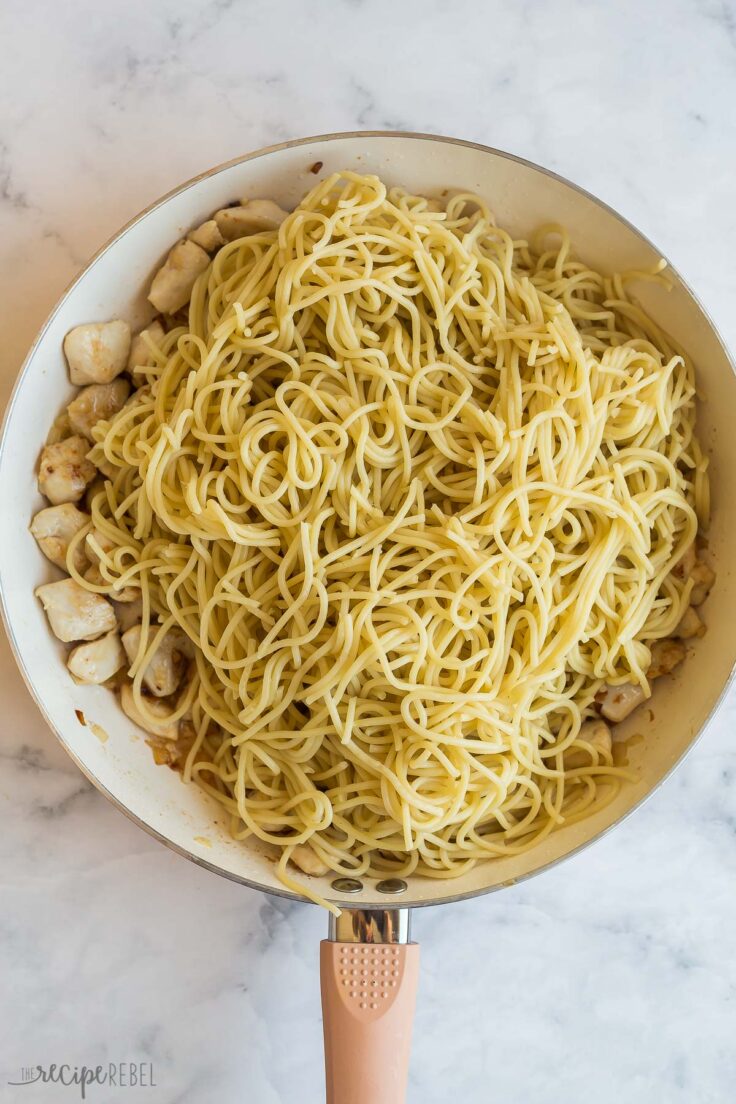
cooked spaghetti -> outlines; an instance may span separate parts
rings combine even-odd
[[[114,598],[126,589],[142,595],[140,641],[129,671],[136,710],[156,733],[165,706],[168,737],[184,741],[183,772],[225,807],[237,838],[255,837],[278,849],[280,878],[294,889],[317,896],[288,873],[287,863],[308,845],[316,869],[371,876],[420,874],[441,879],[462,874],[479,860],[517,853],[610,800],[625,773],[585,725],[610,687],[647,687],[654,643],[675,636],[690,603],[693,580],[677,569],[709,514],[706,464],[695,435],[695,385],[691,362],[629,296],[632,280],[665,278],[653,272],[604,276],[574,257],[564,228],[544,226],[527,241],[512,240],[472,194],[431,200],[386,187],[378,178],[344,172],[319,183],[277,229],[247,234],[221,246],[194,285],[187,308],[172,318],[134,382],[141,384],[118,413],[94,426],[90,459],[106,476],[90,499],[91,520],[68,545],[67,570],[85,589]],[[169,699],[151,699],[142,680],[147,666],[172,629],[192,649],[188,676]],[[74,561],[85,545],[99,565],[93,580]]]

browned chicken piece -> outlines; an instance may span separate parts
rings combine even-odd
[[[580,730],[578,739],[592,746],[598,754],[599,760],[610,760],[612,752],[612,739],[610,730],[607,724],[602,719],[591,719],[583,723]],[[588,766],[591,762],[591,755],[586,749],[574,746],[564,753],[564,766],[571,769]]]
[[[648,679],[656,679],[670,673],[680,663],[684,660],[686,653],[685,647],[681,640],[669,639],[655,641],[651,649],[651,662],[647,673]]]
[[[693,588],[690,595],[690,603],[694,606],[699,606],[705,601],[715,581],[716,575],[709,566],[702,561],[698,561],[696,565],[688,577],[693,580]]]
[[[314,851],[308,844],[300,844],[295,846],[289,858],[292,863],[305,873],[314,876],[321,876],[327,874],[330,869]]]
[[[118,632],[115,628],[99,639],[79,645],[73,649],[68,658],[67,665],[71,673],[79,682],[98,685],[104,683],[118,671],[126,660]]]
[[[126,682],[121,688],[121,707],[128,717],[145,731],[155,736],[170,740],[176,740],[178,736],[178,722],[170,720],[172,711],[168,704],[154,698],[145,700],[146,710],[151,714],[151,720],[140,711],[134,696],[132,684]]]
[[[617,686],[606,686],[595,696],[602,715],[613,724],[620,723],[647,698],[645,692],[639,684],[625,683]]]
[[[214,218],[204,222],[204,223],[188,234],[188,239],[210,254],[219,248],[226,242],[219,230],[216,220]]]
[[[142,621],[143,611],[143,604],[141,594],[139,590],[134,599],[131,601],[118,604],[117,600],[113,599],[113,606],[120,631],[123,633]]]
[[[44,606],[52,630],[60,641],[67,642],[93,640],[116,628],[114,609],[107,600],[102,596],[86,590],[70,577],[56,582],[45,584],[37,588],[35,593]]]
[[[152,736],[147,741],[157,765],[166,765],[176,770],[182,770],[196,738],[196,733],[189,715],[185,715],[178,723],[178,733],[175,741]]]
[[[43,509],[36,514],[30,526],[30,531],[36,540],[41,550],[48,559],[57,566],[65,570],[67,566],[67,551],[72,538],[90,522],[90,516],[71,503],[64,503]],[[79,572],[83,571],[87,563],[84,549],[84,545],[81,541],[75,549],[74,565]]]
[[[78,501],[84,494],[86,488],[94,479],[97,473],[94,465],[86,458],[90,444],[81,436],[72,436],[52,445],[48,445],[42,450],[39,469],[38,482],[39,491],[54,505]]]
[[[85,492],[84,501],[84,506],[87,511],[91,511],[94,499],[97,494],[105,488],[105,480],[98,471],[97,476],[87,488]]]
[[[696,610],[691,606],[686,610],[677,627],[674,634],[678,638],[684,640],[703,636],[706,631],[706,627],[699,616]]]
[[[209,265],[210,259],[207,253],[192,241],[185,240],[176,244],[170,252],[164,264],[154,277],[148,296],[149,300],[158,312],[170,314],[176,312],[188,302],[197,278]]]
[[[689,577],[696,564],[697,560],[696,548],[694,542],[688,546],[681,558],[673,569],[673,574],[680,579],[685,579]]]
[[[241,206],[225,208],[216,212],[214,218],[221,235],[225,241],[231,241],[244,236],[277,229],[289,214],[272,201],[264,199],[245,200]]]
[[[84,578],[94,586],[111,587],[110,599],[123,604],[135,602],[140,596],[140,588],[133,586],[128,586],[115,590],[113,589],[113,585],[103,576],[98,562],[92,562],[84,573]]]
[[[64,339],[64,350],[68,363],[71,382],[77,385],[112,382],[127,366],[131,339],[130,328],[127,322],[116,320],[105,323],[90,323],[78,326],[71,330]]]
[[[107,384],[93,384],[83,388],[67,408],[70,424],[75,433],[83,436],[93,441],[92,429],[100,421],[108,420],[122,408],[126,401],[130,392],[130,386],[126,379],[116,379]]]
[[[186,660],[184,652],[186,638],[180,631],[172,630],[165,634],[161,642],[147,663],[143,676],[143,683],[150,692],[157,697],[167,697],[176,691],[185,672]],[[133,663],[139,650],[143,626],[135,624],[124,633],[122,639],[129,663]]]
[[[155,346],[160,346],[165,336],[165,331],[160,321],[155,320],[139,333],[133,337],[128,362],[128,370],[133,374],[144,369],[152,364],[152,355],[148,344],[145,338],[148,337]]]

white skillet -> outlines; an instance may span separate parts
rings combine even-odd
[[[33,588],[55,574],[28,532],[30,518],[42,505],[34,479],[39,452],[52,420],[73,395],[62,354],[62,337],[76,323],[120,317],[142,324],[151,316],[144,297],[152,275],[174,241],[217,209],[244,195],[270,197],[288,209],[321,177],[338,169],[374,172],[413,191],[432,194],[448,187],[478,192],[487,199],[500,224],[520,236],[544,221],[562,222],[570,229],[578,254],[593,267],[606,270],[652,267],[661,254],[632,226],[604,204],[562,178],[522,160],[476,144],[427,135],[371,132],[327,135],[273,146],[220,166],[181,186],[140,214],[101,249],[54,308],[29,353],[9,403],[0,448],[0,583],[3,615],[17,663],[44,717],[81,770],[118,808],[159,840],[198,864],[252,888],[292,897],[276,879],[273,861],[259,846],[231,840],[216,805],[170,770],[155,767],[146,743],[106,689],[76,686],[67,673],[62,648],[50,633]],[[736,543],[736,452],[734,367],[711,321],[678,274],[670,269],[676,287],[670,292],[643,282],[637,294],[650,314],[688,349],[696,363],[701,394],[700,436],[712,456],[713,519],[709,542],[718,577],[704,612],[709,631],[676,676],[658,681],[650,707],[634,714],[624,732],[645,737],[630,744],[629,761],[639,780],[623,788],[615,802],[589,819],[556,832],[540,846],[520,856],[481,864],[458,880],[440,882],[416,877],[400,880],[310,879],[315,889],[347,909],[321,948],[328,1100],[346,1104],[398,1104],[403,1099],[418,953],[409,940],[409,908],[466,898],[500,888],[539,872],[592,842],[642,802],[681,760],[715,709],[732,674],[736,649],[736,585],[729,556]]]

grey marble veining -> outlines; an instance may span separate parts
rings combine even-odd
[[[736,202],[736,5],[732,0],[508,1],[285,0],[164,0],[105,5],[94,1],[6,0],[0,11],[3,63],[0,73],[0,388],[5,399],[26,349],[55,299],[91,253],[137,210],[184,178],[251,148],[305,134],[364,127],[428,130],[482,141],[536,160],[572,178],[626,214],[670,256],[705,301],[731,347],[736,349]],[[157,1088],[88,1093],[91,1101],[147,1099],[162,1104],[285,1104],[322,1098],[321,1037],[316,962],[325,919],[316,909],[264,898],[186,864],[135,828],[89,786],[43,725],[4,645],[0,654],[4,721],[0,743],[0,1100],[28,1102],[79,1099],[75,1089],[6,1086],[23,1064],[151,1061]],[[410,1089],[411,1104],[522,1102],[545,1104],[727,1104],[736,1098],[736,697],[732,694],[685,765],[647,806],[591,850],[533,881],[488,898],[417,914],[414,930],[425,947]]]

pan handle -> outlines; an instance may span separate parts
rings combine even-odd
[[[331,917],[329,938],[321,943],[321,986],[324,1030],[327,1104],[404,1104],[419,962],[419,946],[409,941],[410,914],[408,909],[368,910],[344,909],[339,918]]]

